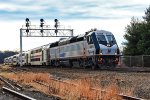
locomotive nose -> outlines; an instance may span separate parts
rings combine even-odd
[[[109,50],[106,52],[110,53],[111,51],[111,49],[107,49]]]

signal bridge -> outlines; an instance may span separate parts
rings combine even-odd
[[[32,25],[28,28],[28,30],[26,26],[23,26],[21,30],[22,30],[22,37],[72,37],[73,35],[73,29],[67,28],[64,26],[59,26],[59,28],[57,28],[57,29],[49,25],[45,25],[41,28],[40,26]],[[27,31],[29,32],[26,32]]]
[[[58,24],[60,24],[57,18],[56,20],[55,18],[54,22],[55,22],[54,26],[46,25],[45,26],[45,22],[44,19],[40,19],[40,24],[38,25],[31,25],[31,23],[29,19],[30,18],[26,18],[26,25],[23,25],[21,29],[20,30],[20,66],[22,66],[22,37],[73,37],[73,29],[71,29],[71,28],[60,25]]]

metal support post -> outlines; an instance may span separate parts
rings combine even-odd
[[[20,30],[20,66],[24,65],[22,63],[22,27]]]
[[[142,54],[142,67],[144,67],[144,59]]]

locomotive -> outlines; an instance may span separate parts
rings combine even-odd
[[[114,67],[118,64],[119,60],[119,56],[120,54],[119,49],[114,36],[111,32],[103,30],[92,30],[85,33],[85,34],[72,37],[63,39],[61,39],[58,41],[36,48],[29,50],[28,51],[23,53],[23,65],[46,65],[59,67],[60,66],[67,66],[74,67],[76,66],[86,68],[86,67],[90,67],[93,69],[97,68],[98,67],[106,67],[104,66]],[[12,63],[10,62],[13,61],[15,62],[15,60],[13,60],[14,57],[9,57],[4,59],[5,64],[11,64],[16,65],[20,63],[16,62],[18,63]],[[13,55],[16,57],[14,58],[19,58],[20,55],[19,54],[17,55]]]

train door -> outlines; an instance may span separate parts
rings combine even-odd
[[[31,65],[31,53],[32,52],[28,51],[28,65]]]
[[[48,57],[47,53],[47,49],[45,47],[42,51],[42,60],[44,65],[46,65],[47,59],[47,55]]]
[[[86,37],[87,41],[87,46],[88,44],[87,48],[89,56],[91,56],[95,55],[95,49],[91,35],[90,35]]]

